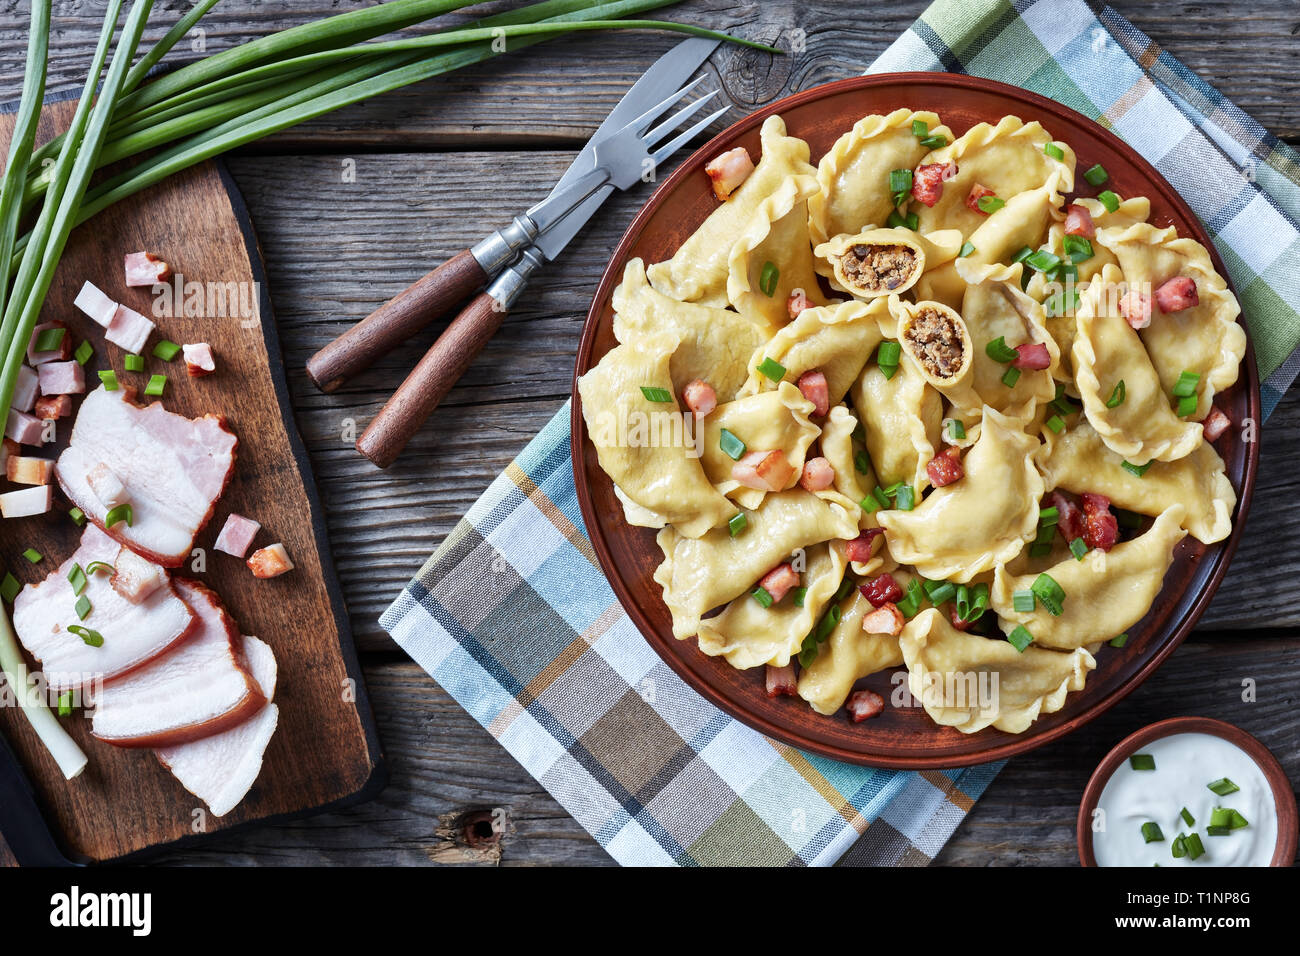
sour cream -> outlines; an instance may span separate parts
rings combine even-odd
[[[1269,866],[1278,838],[1276,809],[1272,791],[1261,769],[1249,754],[1219,736],[1202,733],[1178,733],[1153,741],[1137,750],[1154,758],[1155,770],[1134,770],[1127,759],[1117,768],[1103,788],[1092,823],[1093,851],[1099,866],[1261,866]],[[1205,832],[1215,807],[1236,809],[1250,824],[1223,836],[1210,836]],[[1206,852],[1198,859],[1172,857],[1173,840],[1181,833],[1197,832]],[[1241,789],[1221,797],[1207,785],[1226,776]],[[1164,836],[1163,841],[1144,843],[1142,824],[1156,822]],[[1179,813],[1185,807],[1196,822],[1190,827]]]

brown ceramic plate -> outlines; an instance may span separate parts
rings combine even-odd
[[[1146,726],[1127,737],[1112,749],[1097,767],[1086,786],[1080,807],[1077,823],[1078,850],[1082,866],[1097,867],[1092,844],[1092,813],[1098,802],[1105,786],[1118,767],[1134,753],[1156,740],[1179,733],[1202,733],[1220,737],[1244,751],[1256,762],[1272,790],[1278,821],[1278,836],[1274,854],[1269,865],[1273,867],[1290,867],[1294,861],[1297,847],[1298,816],[1296,799],[1287,776],[1272,752],[1249,733],[1227,722],[1203,717],[1179,717],[1163,720]]]
[[[1239,500],[1231,537],[1210,547],[1185,538],[1152,610],[1134,629],[1124,650],[1103,649],[1084,690],[1070,696],[1064,710],[1038,720],[1022,735],[1010,735],[991,729],[970,735],[936,725],[920,708],[892,708],[864,724],[853,724],[842,715],[820,716],[798,698],[767,698],[761,667],[743,672],[700,652],[694,640],[678,641],[671,636],[670,616],[652,575],[661,558],[652,530],[629,526],[586,433],[575,381],[613,347],[611,295],[629,258],[640,257],[650,264],[667,259],[717,205],[701,167],[718,152],[741,144],[759,156],[759,129],[765,117],[780,112],[791,133],[810,142],[814,164],[861,116],[903,108],[935,110],[957,136],[980,121],[994,122],[1007,113],[1038,122],[1076,150],[1080,172],[1099,162],[1110,172],[1109,187],[1123,196],[1144,195],[1151,199],[1153,225],[1177,227],[1180,235],[1193,236],[1212,251],[1218,271],[1227,275],[1208,236],[1188,206],[1149,163],[1100,125],[1054,101],[998,82],[952,74],[905,73],[855,78],[832,83],[782,99],[737,122],[691,156],[658,187],[620,242],[600,283],[586,321],[577,356],[572,411],[572,449],[579,503],[598,559],[622,605],[656,652],[693,688],[724,711],[770,737],[834,759],[877,767],[920,769],[970,765],[1008,757],[1042,746],[1091,720],[1136,688],[1183,640],[1208,605],[1236,547],[1249,504],[1258,462],[1258,442],[1244,442],[1234,428],[1217,443]],[[1259,380],[1252,349],[1248,348],[1243,376],[1221,399],[1234,422],[1260,418]],[[859,682],[889,698],[892,671]],[[1097,193],[1079,177],[1081,196]]]

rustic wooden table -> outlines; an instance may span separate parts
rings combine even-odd
[[[644,191],[613,196],[559,263],[534,282],[525,301],[395,467],[379,472],[341,438],[349,419],[363,427],[433,336],[431,332],[333,396],[321,395],[306,379],[302,365],[317,348],[417,277],[544,195],[625,88],[677,38],[660,34],[588,35],[521,52],[351,108],[255,145],[228,159],[260,233],[299,426],[306,439],[326,506],[332,543],[391,769],[391,785],[372,803],[305,821],[247,830],[162,859],[177,864],[610,864],[610,858],[484,730],[398,649],[376,623],[380,613],[491,480],[568,397],[579,328],[607,255],[645,197]],[[1300,396],[1291,395],[1264,428],[1260,477],[1246,533],[1230,573],[1199,629],[1143,687],[1080,733],[1010,763],[976,805],[939,858],[940,864],[1073,864],[1075,812],[1087,775],[1111,744],[1148,721],[1189,712],[1227,719],[1255,733],[1279,756],[1293,781],[1300,780],[1300,591],[1296,589],[1299,479],[1290,462],[1300,453]],[[895,0],[858,19],[833,2],[692,0],[659,14],[779,43],[796,27],[806,31],[806,51],[779,59],[724,48],[709,65],[734,108],[726,121],[788,93],[859,73],[926,7],[925,0]],[[1123,14],[1280,136],[1300,144],[1300,9],[1293,0],[1212,3],[1115,1]],[[203,20],[207,51],[365,3],[360,0],[225,0]],[[56,0],[50,90],[79,86],[103,9],[100,4]],[[9,0],[0,7],[0,90],[20,88],[27,4]],[[457,838],[458,822],[468,810],[504,807],[510,823],[501,845],[487,851],[470,850]],[[188,7],[188,0],[158,0],[152,38]],[[1247,679],[1257,686],[1254,702],[1241,700]]]

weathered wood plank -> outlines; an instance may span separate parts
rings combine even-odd
[[[345,151],[368,148],[459,147],[490,142],[556,147],[586,138],[620,94],[675,37],[662,34],[640,34],[634,37],[577,36],[527,50],[349,108],[278,136],[261,149]],[[778,59],[752,51],[726,50],[714,55],[714,69],[722,73],[727,96],[742,110],[793,91],[861,72],[926,7],[926,0],[911,0],[873,7],[868,18],[849,17],[839,5],[785,0],[759,4],[730,0],[694,0],[669,7],[651,16],[708,26],[790,47],[795,28],[804,31],[804,50]],[[1300,119],[1294,109],[1300,86],[1294,66],[1300,51],[1297,11],[1292,0],[1226,4],[1116,0],[1114,7],[1279,135],[1300,136]],[[209,53],[325,14],[369,5],[361,0],[336,0],[327,6],[312,0],[294,0],[269,7],[252,0],[226,0],[203,19],[204,42]],[[80,85],[103,7],[80,0],[57,2],[51,50],[50,89]],[[8,0],[0,6],[0,87],[14,95],[20,86],[26,35],[26,4]],[[150,40],[176,20],[188,3],[172,0],[157,5]],[[185,43],[171,55],[177,63],[199,56]],[[535,104],[548,103],[548,118],[540,123]],[[447,22],[463,22],[470,14],[455,14]],[[493,11],[507,5],[496,3],[475,9]]]
[[[333,545],[358,639],[370,649],[392,647],[377,625],[377,616],[483,489],[553,414],[570,390],[573,358],[584,313],[612,247],[647,193],[642,190],[614,197],[558,263],[531,285],[524,308],[514,314],[397,464],[382,473],[363,459],[341,437],[349,420],[361,430],[432,338],[433,331],[334,395],[322,395],[307,380],[301,368],[312,351],[417,277],[533,201],[563,169],[570,154],[549,152],[443,153],[435,161],[418,154],[383,154],[359,158],[356,183],[342,184],[337,157],[239,158],[231,164],[253,212],[266,255],[296,411],[327,504]],[[1276,543],[1300,536],[1300,516],[1293,507],[1297,478],[1284,463],[1300,453],[1300,396],[1286,400],[1264,431],[1261,469],[1253,515],[1231,573],[1202,626],[1226,629],[1300,624],[1300,595],[1287,585],[1292,570],[1276,560]],[[495,170],[491,182],[481,182],[484,168]]]
[[[610,863],[610,858],[498,744],[416,665],[396,655],[365,668],[394,780],[376,801],[349,810],[291,824],[239,833],[163,858],[164,862],[186,864],[412,864],[468,862],[508,865]],[[1014,761],[993,783],[940,856],[938,863],[952,865],[1073,865],[1076,860],[1073,831],[1078,802],[1091,771],[1110,747],[1141,725],[1161,718],[1191,713],[1229,720],[1256,734],[1277,755],[1292,778],[1300,773],[1300,715],[1293,692],[1300,678],[1300,634],[1276,632],[1241,641],[1193,640],[1178,650],[1150,681],[1083,731]],[[446,831],[467,812],[502,807],[509,822],[499,858],[473,854]],[[1257,703],[1241,702],[1241,680],[1257,681]]]

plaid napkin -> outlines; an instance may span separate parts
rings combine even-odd
[[[481,497],[380,620],[396,641],[517,759],[620,863],[630,865],[828,865],[834,863],[924,865],[932,860],[1002,764],[950,771],[894,772],[843,765],[770,740],[717,710],[688,687],[657,657],[624,614],[598,566],[578,509],[570,451],[568,403]],[[962,69],[1032,88],[1108,124],[1149,158],[1188,200],[1213,232],[1249,316],[1271,410],[1300,369],[1300,278],[1282,268],[1299,260],[1297,156],[1108,8],[1096,14],[1081,0],[939,0],[873,64],[870,71]]]

